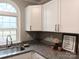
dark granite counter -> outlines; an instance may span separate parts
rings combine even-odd
[[[0,59],[3,59],[14,56],[25,53],[32,51],[35,51],[46,57],[48,59],[79,59],[79,55],[74,55],[68,52],[58,51],[53,50],[49,47],[43,44],[31,44],[30,47],[26,47],[25,50],[21,51],[18,49],[17,48],[4,50],[0,51]]]

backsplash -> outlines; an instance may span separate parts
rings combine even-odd
[[[29,34],[33,41],[32,42],[34,41],[35,42],[39,43],[41,42],[48,45],[53,45],[53,39],[56,38],[62,41],[61,42],[63,41],[63,35],[64,33],[56,33],[56,32],[40,32],[40,31],[39,32],[28,32],[29,35]],[[78,51],[79,51],[79,43],[78,43]],[[79,39],[79,35],[77,34],[78,35],[78,39]],[[67,33],[67,34],[70,34],[70,33]],[[79,42],[79,41],[78,41]]]
[[[49,43],[47,44],[52,43],[52,40],[55,38],[57,38],[61,40],[62,42],[62,34],[60,33],[46,32],[28,32],[29,34],[32,38],[33,39],[39,42],[42,41],[44,43]]]
[[[45,32],[41,32],[43,33],[40,33],[40,39],[47,41],[52,42],[52,41],[54,38],[58,38],[58,39],[62,40],[62,34],[56,33],[51,33],[47,32],[49,33]]]
[[[62,39],[63,33],[50,32],[45,32],[37,31],[39,32],[33,31],[29,32],[27,32],[33,41],[34,40],[40,41],[44,41],[53,42],[51,41],[55,38],[59,38],[57,39],[64,40]],[[78,38],[79,40],[79,36],[78,34]],[[27,39],[29,39],[28,37]]]

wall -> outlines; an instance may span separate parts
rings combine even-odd
[[[62,40],[62,34],[50,32],[42,32],[41,34],[41,38],[47,41],[52,42],[53,38],[57,38],[61,40]]]
[[[53,39],[56,38],[62,41],[62,34],[60,33],[48,32],[44,32],[40,33],[40,39],[41,39],[43,43],[45,43],[49,45],[53,44]]]

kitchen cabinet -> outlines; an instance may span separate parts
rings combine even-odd
[[[50,1],[49,2],[42,5],[36,5],[28,6],[26,9],[26,31],[42,31],[57,32],[72,33],[79,33],[79,22],[78,24],[79,20],[79,15],[78,17],[79,13],[79,2],[78,4],[79,0],[74,1],[76,0],[52,0]]]
[[[60,32],[71,33],[79,33],[79,2],[78,4],[79,0],[61,0],[61,15],[60,13],[61,19],[61,23]]]
[[[32,53],[32,59],[47,59],[37,53]]]
[[[79,33],[79,15],[78,17],[79,13],[79,2],[78,4],[79,0],[74,1],[76,0],[53,0],[43,5],[43,11],[44,9],[43,14],[44,12],[43,21],[43,31],[57,32],[71,33]]]
[[[22,55],[18,55],[11,57],[5,59],[46,59],[46,58],[35,52],[28,52],[30,53],[20,54]]]
[[[5,59],[32,59],[31,54],[32,53],[28,53],[24,54],[18,55],[11,57]]]
[[[43,17],[43,31],[58,32],[59,30],[59,1],[57,0],[53,0],[43,5],[43,9],[44,11],[43,14],[44,12]]]
[[[26,31],[45,31],[58,32],[59,30],[59,1],[55,0],[53,0],[45,4],[41,5],[36,5],[28,6],[26,9],[26,23],[25,21],[26,25]]]
[[[26,27],[26,31],[42,31],[42,5],[30,5],[32,6],[28,6],[25,11],[26,11],[25,15],[26,13],[26,23],[25,21]]]

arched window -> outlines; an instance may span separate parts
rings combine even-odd
[[[13,41],[16,41],[17,33],[17,11],[15,7],[8,3],[0,3],[0,45],[3,44],[1,45],[6,44],[6,39],[8,35],[11,35]]]
[[[0,11],[3,11],[16,13],[16,9],[10,4],[6,3],[0,3]]]

